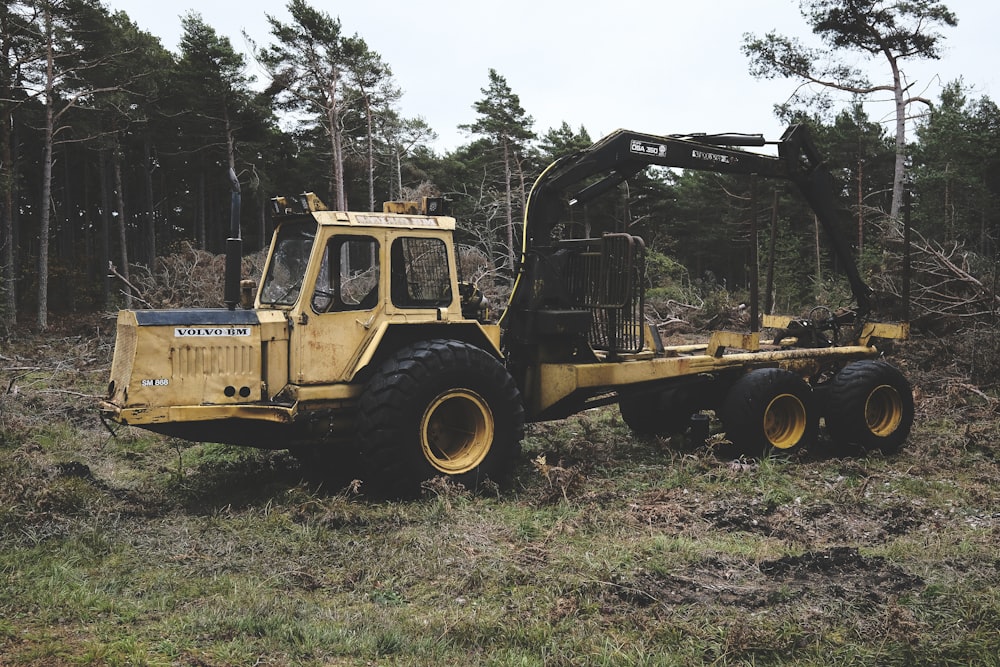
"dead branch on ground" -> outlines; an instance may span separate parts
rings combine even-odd
[[[954,240],[945,244],[928,239],[913,229],[915,240],[911,241],[911,276],[910,303],[915,312],[913,319],[936,320],[970,320],[994,315],[1000,306],[1000,295],[977,276],[972,265],[976,255],[966,249],[961,241]],[[903,298],[900,282],[900,271],[878,273],[875,279],[880,290],[899,299]]]

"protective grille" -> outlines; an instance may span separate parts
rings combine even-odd
[[[574,244],[565,275],[567,286],[575,306],[588,309],[592,312],[592,326],[588,336],[589,343],[593,348],[611,353],[640,351],[643,347],[643,305],[644,245],[641,238],[626,234],[608,234],[599,239],[588,239]]]
[[[449,305],[452,299],[447,247],[441,239],[433,238],[400,237],[394,241],[391,248],[392,276],[392,300],[395,305],[403,307],[436,307]]]

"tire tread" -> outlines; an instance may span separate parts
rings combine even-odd
[[[446,339],[430,339],[404,347],[386,359],[368,383],[359,400],[357,430],[361,461],[367,486],[380,495],[415,495],[424,480],[437,474],[423,459],[418,439],[415,443],[417,424],[407,423],[407,417],[434,379],[442,376],[459,381],[464,377],[483,379],[495,402],[491,409],[505,411],[496,417],[496,436],[492,450],[478,470],[455,477],[461,483],[474,489],[487,478],[503,483],[510,474],[524,434],[524,409],[516,386],[504,367],[489,353],[469,343]]]

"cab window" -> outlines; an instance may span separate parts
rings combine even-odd
[[[372,309],[378,304],[380,270],[379,263],[379,244],[374,238],[363,236],[334,236],[329,241],[324,252],[312,299],[313,310],[318,313]]]
[[[391,244],[391,296],[394,306],[405,308],[422,308],[446,306],[452,302],[451,282],[446,244],[440,239],[433,238],[399,237]]]

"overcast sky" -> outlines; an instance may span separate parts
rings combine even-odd
[[[796,86],[789,80],[760,81],[752,78],[740,48],[745,31],[762,35],[773,29],[811,44],[814,40],[799,12],[797,0],[509,0],[490,4],[455,0],[365,0],[346,3],[314,0],[312,6],[340,18],[345,34],[358,34],[388,63],[404,95],[399,105],[404,116],[421,117],[440,135],[436,148],[446,151],[470,140],[457,126],[475,121],[473,106],[488,83],[489,67],[502,74],[541,134],[565,121],[575,129],[584,126],[595,140],[618,128],[661,134],[699,132],[761,132],[773,140],[784,130],[773,114],[773,105],[787,100]],[[946,0],[945,4],[959,16],[958,28],[946,29],[942,60],[904,64],[915,92],[937,100],[942,84],[962,77],[975,96],[999,97],[997,26],[1000,22],[1000,4],[990,0]],[[192,9],[240,50],[247,51],[243,30],[261,44],[271,41],[265,14],[288,20],[282,0],[169,0],[104,0],[112,10],[124,10],[139,27],[158,36],[165,47],[176,53],[181,32],[180,17]],[[889,102],[868,109],[873,119],[886,121],[893,112]],[[889,81],[885,61],[874,61],[873,79],[880,84]]]

